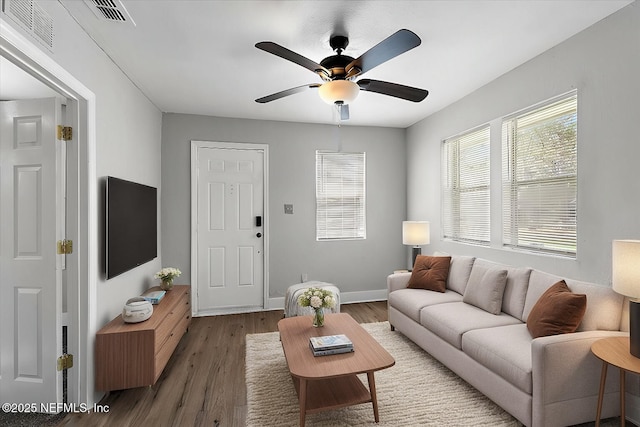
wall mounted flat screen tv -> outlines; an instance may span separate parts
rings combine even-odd
[[[157,189],[152,187],[113,177],[107,177],[106,188],[106,223],[105,238],[106,242],[105,261],[106,277],[109,279],[150,261],[157,257]]]

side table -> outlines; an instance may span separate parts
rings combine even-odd
[[[611,337],[599,340],[593,343],[591,347],[592,353],[603,362],[598,400],[596,419],[596,427],[599,427],[608,365],[612,365],[620,369],[620,392],[621,426],[625,426],[625,375],[627,371],[640,375],[640,359],[633,356],[630,352],[630,344],[629,337]]]

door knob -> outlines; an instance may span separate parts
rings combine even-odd
[[[259,232],[255,235],[259,238],[262,237],[262,233]]]

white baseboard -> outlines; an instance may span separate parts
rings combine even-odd
[[[364,302],[383,301],[387,300],[387,288],[380,290],[361,291],[353,292],[340,292],[340,301],[341,305],[344,304]],[[285,297],[277,297],[268,299],[268,305],[265,309],[269,310],[280,309],[284,309],[284,305]]]

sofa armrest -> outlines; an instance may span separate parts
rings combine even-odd
[[[411,272],[404,272],[400,273],[396,273],[392,274],[387,277],[387,284],[388,294],[396,290],[406,288],[408,283],[411,276]]]
[[[539,425],[551,425],[557,422],[561,422],[562,412],[567,410],[566,405],[574,405],[573,410],[585,410],[589,413],[592,408],[579,408],[578,401],[585,402],[595,402],[599,391],[599,385],[602,366],[602,362],[591,353],[591,345],[596,341],[603,338],[615,336],[625,336],[629,333],[614,331],[586,331],[582,332],[541,337],[533,340],[531,349],[532,353],[533,419],[540,421]],[[619,386],[618,375],[608,375],[606,388],[607,392],[616,392]]]

